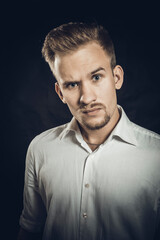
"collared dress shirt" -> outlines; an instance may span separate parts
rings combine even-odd
[[[43,239],[46,240],[149,240],[160,240],[160,235],[158,235],[160,222],[160,136],[131,122],[127,117],[123,109],[119,106],[121,113],[121,117],[118,123],[106,141],[102,144],[93,153],[83,138],[74,117],[70,123],[48,130],[37,136],[31,143],[28,149],[26,161],[24,196],[24,208],[20,218],[20,223],[21,227],[31,232],[38,232],[43,230]]]

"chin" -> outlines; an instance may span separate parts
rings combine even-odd
[[[110,120],[110,118],[108,115],[103,121],[95,123],[97,122],[94,121],[93,123],[84,121],[83,124],[87,129],[92,130],[98,130],[102,128],[107,125]]]

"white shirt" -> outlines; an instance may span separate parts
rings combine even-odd
[[[31,143],[28,150],[26,162],[25,182],[24,193],[24,208],[20,220],[21,227],[32,232],[38,232],[44,228],[43,240],[50,240],[148,240],[159,239],[159,237],[154,237],[160,222],[160,136],[133,123],[129,120],[121,107],[119,106],[122,112],[121,117],[118,123],[107,140],[97,149],[93,152],[83,139],[74,117],[70,123],[48,130],[37,136]]]

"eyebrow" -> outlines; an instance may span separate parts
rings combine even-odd
[[[103,70],[104,71],[106,70],[102,67],[100,67],[91,72],[91,75],[95,74],[97,72]]]
[[[106,70],[102,67],[98,67],[98,68],[94,70],[90,73],[88,74],[91,75],[92,75],[98,72],[103,70],[104,71]],[[65,81],[62,85],[64,86],[62,87],[67,87],[68,84],[74,83],[78,83],[80,81],[76,81],[72,80],[70,81]]]

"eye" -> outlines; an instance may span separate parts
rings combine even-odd
[[[66,88],[71,89],[72,89],[78,86],[78,83],[76,82],[70,82],[72,83],[67,83],[66,86]]]
[[[99,74],[95,74],[97,75],[93,75],[92,79],[95,81],[97,81],[101,79],[101,75]]]

